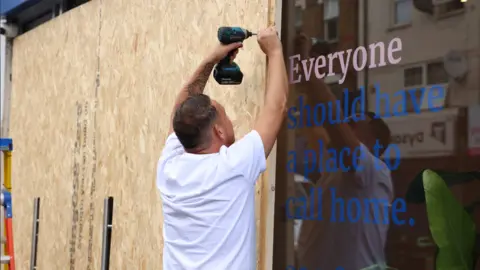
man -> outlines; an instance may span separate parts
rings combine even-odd
[[[350,153],[355,153],[355,149],[360,149],[356,154],[344,155],[341,161],[337,162],[337,168],[342,162],[344,170],[340,169],[336,172],[324,172],[315,186],[323,188],[322,198],[317,198],[313,201],[321,200],[322,209],[316,209],[313,213],[321,213],[323,220],[305,220],[302,225],[297,254],[298,266],[308,269],[334,270],[340,267],[345,270],[358,270],[376,265],[380,267],[373,269],[384,269],[385,262],[384,248],[389,224],[383,221],[389,211],[385,211],[385,205],[364,204],[366,199],[390,203],[393,199],[393,186],[389,169],[379,158],[388,146],[390,142],[390,131],[385,122],[371,113],[353,116],[347,123],[333,124],[326,124],[324,127],[329,138],[328,147],[335,149],[337,153],[348,148]],[[324,82],[319,80],[311,80],[307,96],[319,103],[332,103],[332,116],[343,119],[341,108],[337,105],[335,96]],[[311,50],[311,40],[302,34],[296,40],[305,60],[314,54]],[[352,215],[360,214],[360,220],[356,221],[349,220],[347,211],[348,203],[353,197],[361,202],[361,210],[353,206]],[[342,222],[337,221],[342,213],[346,220]],[[382,147],[376,154],[374,150],[376,144]],[[344,205],[339,202],[338,198],[343,199]],[[308,207],[318,208],[317,204]]]
[[[172,132],[168,137],[158,164],[157,175],[157,186],[160,191],[163,205],[164,223],[163,227],[164,247],[163,270],[254,270],[256,266],[256,232],[254,210],[254,186],[258,177],[266,168],[266,159],[272,149],[285,114],[288,91],[288,82],[281,43],[273,26],[258,32],[257,36],[259,45],[268,58],[268,67],[267,82],[264,105],[252,131],[236,142],[232,125],[222,105],[203,94],[204,89],[213,67],[231,51],[240,48],[242,44],[218,45],[204,61],[178,95],[172,118]]]

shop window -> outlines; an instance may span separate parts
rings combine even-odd
[[[425,98],[425,93],[429,91],[434,86],[442,87],[446,97],[446,95],[448,80],[448,76],[444,68],[443,62],[439,61],[435,61],[404,69],[404,83],[405,89],[409,92],[407,100],[407,111],[411,112],[415,109],[415,104],[421,104],[421,109],[424,110],[429,109],[428,99]],[[445,100],[441,100],[438,104],[434,104],[435,107],[441,106],[442,108],[445,104]]]
[[[411,22],[413,9],[412,6],[412,0],[394,0],[393,5],[393,25],[403,25],[408,24]]]
[[[445,191],[439,198],[448,202],[444,206],[460,205],[451,200],[448,188],[466,210],[454,209],[448,215],[455,216],[472,208],[466,198],[475,195],[475,189],[459,183],[460,175],[443,178],[422,179],[424,169],[454,171],[478,170],[478,159],[467,156],[467,148],[461,139],[467,137],[466,121],[470,114],[447,109],[437,114],[423,112],[432,108],[446,107],[445,98],[436,97],[433,105],[428,103],[433,90],[444,90],[444,96],[450,96],[448,86],[451,81],[444,68],[443,60],[445,53],[452,49],[449,43],[435,42],[435,51],[431,46],[432,40],[459,40],[459,32],[457,21],[436,20],[434,14],[415,9],[414,5],[434,8],[434,2],[426,0],[391,0],[380,8],[382,1],[360,1],[342,0],[340,13],[337,1],[317,0],[296,1],[282,1],[282,37],[288,73],[298,72],[290,57],[297,53],[296,42],[298,31],[293,26],[304,15],[302,28],[309,39],[324,39],[328,43],[338,37],[338,25],[341,24],[342,38],[329,45],[331,53],[336,52],[340,55],[347,48],[352,48],[350,61],[347,65],[347,78],[354,78],[339,84],[330,75],[321,79],[329,86],[336,98],[348,103],[349,112],[370,110],[383,118],[390,130],[394,140],[388,152],[383,154],[385,164],[398,164],[390,170],[392,180],[384,180],[375,170],[362,178],[372,184],[362,187],[352,178],[353,174],[341,174],[343,161],[348,148],[334,149],[333,139],[345,137],[342,130],[327,128],[328,123],[317,124],[306,108],[307,102],[312,113],[319,102],[312,93],[315,89],[305,79],[305,72],[301,81],[290,85],[289,109],[287,122],[278,137],[277,144],[275,175],[276,179],[273,243],[268,243],[273,248],[272,269],[306,270],[351,269],[372,269],[431,270],[450,266],[441,264],[449,254],[435,240],[450,235],[446,227],[439,230],[430,222],[439,216],[447,219],[451,216],[437,215],[428,209],[436,204],[428,204],[426,197],[433,194],[422,185],[430,182]],[[353,59],[362,60],[360,49],[354,57],[356,47],[381,41],[386,43],[394,38],[401,39],[403,52],[395,53],[395,57],[403,57],[399,63],[373,69],[357,71],[350,69]],[[468,259],[465,269],[480,269],[480,255],[471,245],[463,252]],[[479,88],[472,80],[454,83],[452,89],[459,92],[455,103],[468,99],[461,90]],[[402,91],[406,109],[413,112],[405,117],[400,117],[402,110],[398,105],[397,91]],[[386,26],[411,24],[411,27],[399,33],[385,32]],[[476,49],[475,44],[461,42],[455,45],[459,51]],[[306,68],[311,68],[310,80],[316,80],[315,62],[305,61]],[[338,56],[332,72],[338,72],[343,60]],[[467,8],[466,13],[472,19],[479,14]],[[355,103],[362,92],[366,95],[361,102]],[[458,243],[456,234],[447,240]],[[476,229],[480,229],[477,206]],[[457,3],[451,3],[443,7],[452,9]],[[348,99],[344,95],[344,88],[349,88]],[[352,14],[358,15],[362,20],[352,19]],[[364,141],[362,133],[358,133],[357,139]],[[362,127],[350,121],[350,127]],[[425,62],[425,51],[431,56]],[[331,28],[327,23],[330,19],[333,23]],[[376,219],[387,214],[389,218]],[[291,16],[297,10],[298,17]],[[362,87],[366,91],[354,91]],[[384,223],[389,226],[378,229]],[[476,243],[480,248],[480,236]],[[364,25],[363,17],[368,23]]]
[[[324,7],[324,26],[325,40],[332,42],[338,41],[339,35],[339,31],[338,26],[339,22],[338,17],[339,19],[339,0],[325,0],[323,1]]]

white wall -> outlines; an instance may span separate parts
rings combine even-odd
[[[403,82],[404,78],[403,69],[409,66],[433,60],[442,59],[446,53],[452,50],[459,50],[466,53],[470,75],[464,84],[449,84],[451,97],[449,101],[451,106],[464,106],[479,102],[479,90],[480,80],[477,75],[480,71],[480,24],[480,10],[473,7],[473,1],[468,1],[464,12],[447,18],[437,19],[431,15],[423,13],[413,8],[411,24],[397,29],[392,27],[393,10],[391,5],[395,1],[369,1],[368,32],[368,43],[382,41],[388,44],[390,40],[397,37],[402,39],[402,61],[397,65],[392,65],[369,70],[369,84],[379,83],[382,92],[392,93],[404,88]],[[374,109],[374,96],[370,94],[369,105],[370,109]],[[359,81],[359,85],[363,85],[364,81]]]

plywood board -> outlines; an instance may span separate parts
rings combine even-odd
[[[38,269],[86,269],[86,265],[89,243],[93,244],[90,255],[98,260],[99,236],[101,225],[101,196],[106,192],[98,188],[94,197],[90,196],[92,157],[92,114],[89,113],[95,90],[97,36],[99,23],[97,13],[99,2],[91,2],[14,40],[13,79],[10,130],[14,145],[12,176],[14,217],[15,249],[18,269],[28,269],[29,265],[33,211],[33,199],[37,196],[41,198],[41,214],[38,259]],[[92,214],[88,209],[91,201],[98,207]],[[91,214],[94,219],[90,221]]]
[[[16,39],[14,45],[13,90],[10,129],[15,144],[13,185],[17,259],[19,269],[27,268],[29,263],[33,206],[33,198],[37,196],[42,199],[38,263],[39,269],[100,269],[103,199],[107,196],[114,196],[114,219],[110,269],[162,269],[161,204],[155,185],[155,167],[167,133],[169,116],[176,92],[215,42],[217,26],[236,25],[256,30],[267,25],[269,6],[267,1],[214,1],[93,0]],[[239,86],[219,86],[212,79],[207,86],[207,93],[224,105],[233,122],[238,138],[249,131],[262,103],[265,83],[265,59],[254,39],[246,41],[236,61],[241,67],[245,75],[243,84]],[[262,228],[260,194],[267,194],[263,190],[265,175],[257,185],[257,227]]]

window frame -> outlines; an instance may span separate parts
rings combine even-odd
[[[399,2],[410,2],[412,7],[413,5],[413,1],[411,0],[393,0],[389,3],[391,3],[391,23],[390,21],[391,27],[397,27],[409,25],[412,23],[413,8],[410,9],[409,14],[410,12],[409,20],[405,22],[398,22],[397,19],[397,7]]]
[[[413,89],[416,95],[420,89],[425,88],[426,91],[435,85],[441,86],[446,90],[445,97],[441,105],[442,108],[446,108],[449,85],[448,81],[443,83],[433,84],[428,84],[428,65],[442,63],[442,60],[438,59],[426,61],[424,62],[406,66],[402,69],[403,75],[403,83],[404,91],[411,92]],[[421,78],[422,76],[422,80],[421,84],[417,85],[405,86],[405,71],[413,68],[417,68],[420,67],[422,71]],[[428,100],[424,99],[426,97],[425,96],[420,100],[421,104],[421,111],[427,111],[432,109],[428,107]],[[407,106],[406,111],[409,113],[413,112],[412,107],[412,103],[410,94],[407,95],[406,106]]]
[[[319,3],[323,4],[324,13],[323,16],[324,36],[324,40],[330,43],[334,43],[339,41],[339,27],[340,9],[340,5],[339,0],[317,0],[318,5]],[[325,15],[326,6],[330,3],[336,3],[337,5],[338,14],[334,16],[326,18],[326,13]],[[336,24],[336,34],[334,38],[330,38],[329,36],[329,32],[328,27],[329,29],[329,23],[333,23],[332,22]]]

